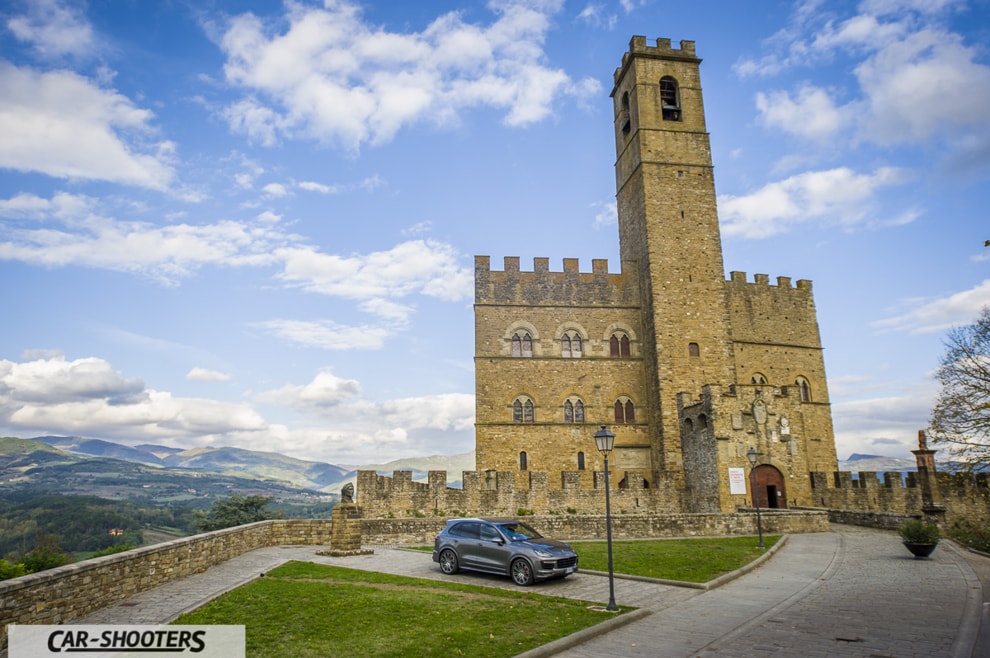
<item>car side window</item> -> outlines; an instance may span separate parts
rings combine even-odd
[[[449,534],[458,537],[472,539],[477,539],[479,535],[478,523],[465,522],[465,523],[456,524],[450,529]]]
[[[487,541],[497,541],[501,540],[501,536],[495,528],[489,525],[481,525],[480,530],[480,539]]]

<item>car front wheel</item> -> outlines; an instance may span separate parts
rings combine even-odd
[[[518,585],[523,586],[527,586],[532,584],[534,580],[532,568],[527,560],[522,558],[518,558],[511,563],[510,570],[512,580]]]
[[[459,571],[458,560],[456,555],[452,549],[444,549],[439,556],[439,563],[441,570],[444,574],[455,574]]]

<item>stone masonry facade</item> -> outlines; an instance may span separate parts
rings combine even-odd
[[[531,270],[521,268],[518,257],[505,257],[501,270],[493,270],[489,256],[475,257],[476,478],[516,492],[544,486],[559,507],[580,509],[604,467],[592,437],[602,423],[617,435],[611,462],[619,489],[635,491],[638,508],[658,513],[728,513],[754,503],[747,450],[759,451],[759,464],[752,478],[762,506],[781,509],[815,504],[811,473],[837,471],[828,390],[811,281],[756,274],[751,282],[742,271],[724,275],[710,147],[706,130],[698,59],[693,42],[647,44],[645,37],[634,37],[615,75],[613,92],[620,272],[610,272],[607,260],[593,260],[590,272],[581,272],[577,258],[564,258],[562,271],[552,271],[548,258],[535,258]],[[376,494],[358,486],[363,504]]]

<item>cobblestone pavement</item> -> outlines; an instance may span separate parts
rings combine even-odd
[[[929,560],[914,560],[893,533],[834,524],[832,532],[791,535],[786,544],[760,567],[720,587],[706,591],[634,580],[615,579],[615,597],[619,604],[640,607],[651,614],[607,632],[589,633],[579,645],[556,651],[552,645],[532,653],[580,658],[725,656],[738,657],[771,654],[786,656],[949,656],[958,658],[990,655],[985,636],[980,636],[980,621],[984,614],[984,588],[977,574],[990,575],[989,558],[965,554],[950,542],[943,542]],[[135,596],[73,623],[161,624],[289,560],[296,559],[423,578],[451,580],[514,590],[509,579],[469,573],[443,577],[429,554],[378,546],[372,555],[338,558],[316,555],[316,546],[259,549],[199,574]],[[536,592],[603,603],[608,600],[608,578],[580,572],[566,579],[542,583],[532,588]]]

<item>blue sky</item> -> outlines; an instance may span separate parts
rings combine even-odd
[[[946,329],[971,322],[990,300],[990,193],[990,0],[930,0],[662,2],[658,0],[319,1],[263,2],[96,0],[7,0],[0,13],[0,433],[25,437],[54,433],[184,447],[229,445],[348,465],[415,456],[462,453],[473,448],[473,255],[519,256],[528,270],[534,257],[549,257],[554,271],[572,256],[589,272],[592,258],[604,258],[618,272],[611,92],[612,74],[633,35],[694,40],[700,57],[727,270],[813,280],[840,458],[855,452],[909,457],[934,400],[933,379]]]

